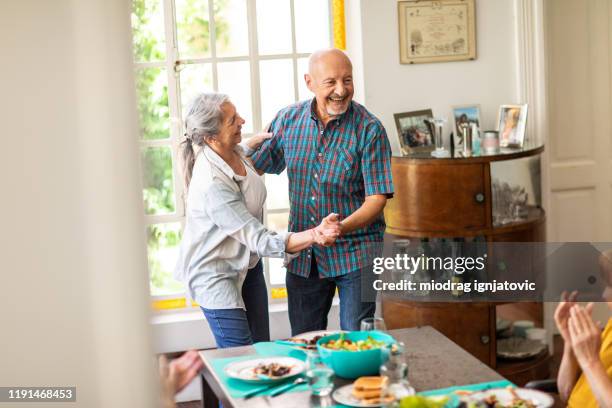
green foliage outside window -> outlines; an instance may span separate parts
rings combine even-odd
[[[137,67],[136,72],[136,86],[141,133],[142,140],[153,140],[168,139],[170,135],[170,115],[168,95],[168,74],[165,67]],[[176,200],[181,198],[175,197],[172,153],[169,147],[144,147],[142,151],[143,181],[143,196],[146,214],[153,215],[173,214],[176,210]],[[181,229],[180,223],[163,223],[150,225],[147,229],[147,240],[151,291],[152,295],[176,293],[184,290],[183,285],[173,280],[172,275],[177,247],[180,241]],[[134,58],[136,62],[165,62],[166,58],[164,37],[165,33],[163,10],[163,0],[133,0],[132,25]],[[177,16],[177,31],[181,55],[185,49],[187,54],[209,55],[210,51],[209,15],[207,8],[208,0],[176,0],[177,14],[180,9],[180,16]],[[217,46],[223,47],[228,41],[228,23],[220,19],[216,23]],[[215,13],[226,5],[227,0],[214,0]]]

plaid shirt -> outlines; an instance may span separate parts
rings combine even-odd
[[[339,214],[341,219],[348,217],[364,203],[366,196],[378,194],[392,196],[393,189],[390,165],[391,150],[384,128],[379,120],[358,103],[352,101],[346,112],[328,123],[325,129],[313,110],[315,100],[296,103],[280,111],[272,122],[270,129],[274,136],[261,147],[252,157],[255,167],[267,173],[280,174],[286,167],[288,173],[290,206],[289,231],[302,231],[317,226],[325,216],[333,212]],[[311,267],[311,256],[315,257],[320,277],[336,277],[358,270],[369,265],[373,256],[381,256],[383,235],[385,227],[384,218],[382,214],[369,225],[342,236],[330,247],[314,246],[304,251],[287,266],[288,272],[308,277]]]

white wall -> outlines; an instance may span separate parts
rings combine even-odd
[[[0,241],[2,264],[0,290],[0,385],[5,386],[77,386],[77,404],[59,404],[80,407],[153,407],[157,398],[148,324],[149,306],[139,162],[129,18],[130,2],[122,0],[20,0],[0,2],[0,49],[3,55],[0,79],[0,114],[2,141],[0,168],[2,231]],[[39,405],[23,403],[23,407]]]
[[[399,64],[399,46],[397,0],[350,0],[346,18],[361,17],[360,31],[355,29],[355,21],[347,21],[348,41],[348,51],[358,67],[363,70],[364,100],[367,108],[381,119],[387,131],[395,153],[399,153],[393,114],[403,112],[431,108],[435,116],[440,116],[448,118],[450,130],[451,105],[470,104],[481,104],[482,125],[486,128],[495,128],[499,104],[520,102],[518,98],[514,0],[495,1],[477,0],[476,6],[477,59],[473,61],[407,65]],[[362,46],[360,53],[355,51],[359,42]],[[353,10],[359,2],[360,10]]]

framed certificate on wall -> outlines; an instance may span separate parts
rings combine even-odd
[[[474,60],[476,56],[475,0],[410,0],[398,2],[400,61],[403,64],[442,62],[468,60]]]

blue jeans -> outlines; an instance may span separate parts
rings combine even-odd
[[[337,287],[340,299],[340,321],[341,329],[350,331],[359,330],[361,320],[367,317],[374,317],[376,302],[362,302],[362,273],[371,272],[371,268],[362,270],[331,278],[320,278],[314,258],[313,258],[310,272],[308,278],[289,273],[286,274],[286,284],[288,295],[288,309],[292,335],[294,336],[301,333],[318,330],[326,330],[328,322],[327,317]],[[365,286],[363,290],[369,290]]]
[[[240,308],[230,309],[208,309],[202,308],[205,317],[214,336],[217,348],[226,348],[252,344],[257,342],[270,340],[269,328],[268,297],[261,259],[254,268],[248,270],[242,289],[242,297],[247,311]]]

